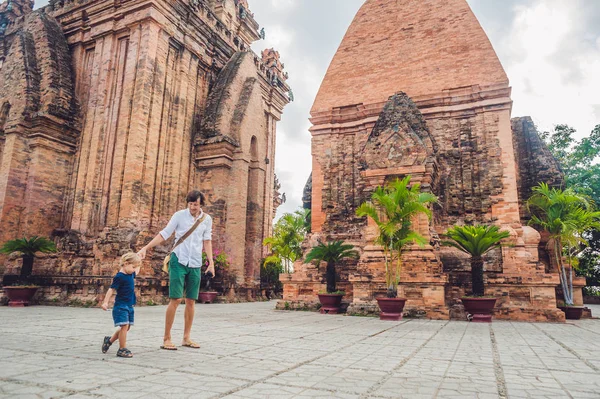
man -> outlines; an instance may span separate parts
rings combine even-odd
[[[198,297],[200,284],[203,246],[207,256],[209,264],[205,273],[215,275],[211,238],[212,230],[212,218],[201,209],[205,204],[205,196],[199,191],[189,191],[186,198],[187,208],[175,213],[166,227],[148,244],[139,251],[138,255],[144,260],[147,250],[163,243],[175,232],[175,242],[187,232],[199,219],[204,218],[191,235],[176,247],[172,252],[169,264],[169,295],[170,301],[166,312],[164,341],[161,349],[176,350],[171,338],[171,331],[177,308],[185,292],[185,317],[183,341],[182,345],[193,348],[197,348],[201,346],[190,339],[195,309],[195,303]]]

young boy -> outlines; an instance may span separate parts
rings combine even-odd
[[[121,257],[119,272],[114,276],[113,281],[105,296],[102,306],[102,310],[108,310],[108,304],[114,292],[116,291],[116,296],[112,314],[115,327],[119,327],[112,337],[106,336],[103,341],[102,352],[105,354],[113,343],[118,339],[120,348],[117,352],[118,357],[130,358],[134,355],[126,348],[126,342],[127,332],[134,323],[134,306],[136,302],[134,287],[134,282],[135,276],[139,273],[141,265],[141,258],[135,253],[127,253]]]

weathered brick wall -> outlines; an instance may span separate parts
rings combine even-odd
[[[374,0],[366,1],[356,15],[331,63],[312,108],[312,113],[352,104],[370,104],[384,101],[395,92],[404,91],[414,100],[416,96],[437,94],[446,89],[470,86],[475,82],[483,86],[498,83],[508,84],[508,79],[483,29],[464,0],[403,0],[397,1]],[[349,94],[353,96],[353,102],[346,102]]]
[[[15,17],[3,6],[4,11],[0,10],[0,19],[9,24],[0,39],[2,46],[0,74],[0,103],[2,107],[0,181],[0,242],[17,237],[36,235],[50,235],[61,223],[65,198],[69,183],[78,130],[70,57],[66,41],[58,24],[52,17],[40,12],[32,13],[30,7],[25,14]],[[17,2],[12,9],[19,9]]]
[[[531,188],[542,182],[548,183],[551,187],[560,187],[564,186],[564,176],[559,164],[539,136],[537,129],[531,117],[520,117],[511,119],[514,142],[514,150],[516,155],[518,172],[517,178],[519,193],[520,210],[521,218],[524,223],[529,220],[530,216],[526,206],[526,202],[532,193]]]
[[[489,221],[493,202],[493,196],[501,195],[503,190],[501,158],[498,156],[500,151],[498,140],[494,134],[490,134],[490,126],[486,126],[483,113],[471,117],[459,118],[429,119],[428,124],[435,135],[439,148],[438,154],[440,173],[440,187],[438,192],[440,205],[440,209],[436,219],[442,230],[457,223]]]

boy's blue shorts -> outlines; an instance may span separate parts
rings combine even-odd
[[[116,304],[113,308],[112,313],[113,318],[115,327],[126,325],[134,325],[134,310],[133,306],[129,305],[120,304]]]

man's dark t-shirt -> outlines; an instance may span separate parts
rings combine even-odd
[[[114,289],[117,293],[115,301],[115,306],[120,305],[126,305],[131,306],[136,304],[136,300],[134,286],[135,272],[131,274],[126,274],[119,271],[114,277],[110,288]]]

